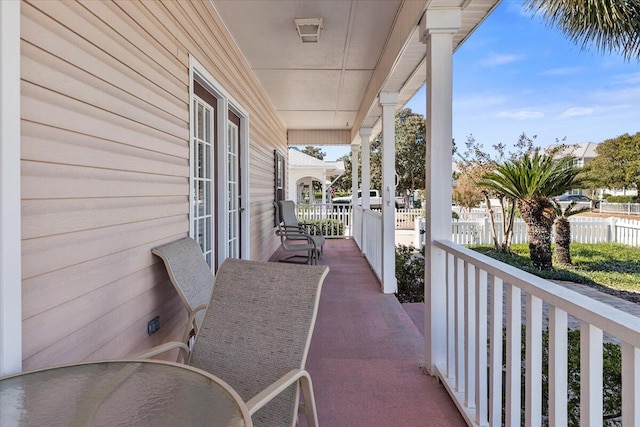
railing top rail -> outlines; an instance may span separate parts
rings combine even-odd
[[[521,289],[525,292],[531,294],[579,319],[589,323],[603,330],[636,347],[640,347],[640,318],[547,280],[521,270],[459,245],[447,240],[438,240],[433,244],[439,248],[479,267],[483,270]]]

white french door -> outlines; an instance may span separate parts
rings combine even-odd
[[[242,211],[240,188],[240,172],[239,167],[240,151],[239,130],[237,125],[231,121],[228,121],[227,173],[226,182],[228,202],[228,209],[227,213],[228,223],[226,238],[227,241],[228,257],[236,258],[240,258],[241,226],[240,215]]]
[[[194,134],[192,144],[192,174],[193,198],[192,215],[190,227],[190,234],[200,245],[208,265],[213,267],[215,258],[214,201],[214,159],[214,145],[215,141],[214,122],[214,107],[194,95],[193,108],[193,113]]]

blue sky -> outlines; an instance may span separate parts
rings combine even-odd
[[[487,148],[501,141],[509,146],[515,143],[522,132],[530,136],[537,135],[536,144],[542,146],[553,144],[556,140],[566,138],[566,143],[601,142],[625,133],[640,132],[640,63],[636,60],[625,62],[619,54],[600,54],[592,50],[582,50],[558,31],[522,9],[522,0],[504,0],[494,11],[454,54],[453,101],[453,136],[461,148],[470,134]],[[416,112],[425,114],[425,91],[424,86],[406,106]],[[349,152],[349,147],[323,147],[328,161]]]

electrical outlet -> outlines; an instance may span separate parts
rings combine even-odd
[[[158,330],[159,330],[160,326],[159,316],[156,316],[148,322],[147,330],[148,334],[148,335],[152,335],[154,333]]]

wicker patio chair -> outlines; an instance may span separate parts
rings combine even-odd
[[[308,426],[318,426],[317,417],[310,376],[304,369],[316,317],[322,284],[329,270],[327,266],[310,266],[227,259],[218,270],[210,304],[206,310],[203,321],[187,359],[189,365],[202,369],[220,378],[236,390],[246,403],[255,426],[271,427],[278,426],[294,426],[297,418],[297,408],[306,414]],[[190,350],[184,343],[169,343],[150,350],[140,357],[151,357],[171,349],[179,348],[186,353]],[[299,405],[300,387],[304,397],[304,405]]]
[[[180,297],[187,308],[189,318],[183,341],[187,342],[191,336],[196,335],[204,315],[204,310],[209,302],[214,284],[214,276],[205,260],[199,244],[191,238],[187,237],[153,248],[151,252],[161,258],[164,263],[170,279]]]
[[[281,219],[282,223],[289,229],[297,229],[306,233],[309,234],[319,249],[318,257],[320,257],[323,251],[323,247],[325,243],[325,238],[322,234],[320,228],[315,224],[304,222],[299,222],[296,214],[295,203],[291,200],[283,200],[279,202]],[[309,231],[313,229],[313,233]]]

